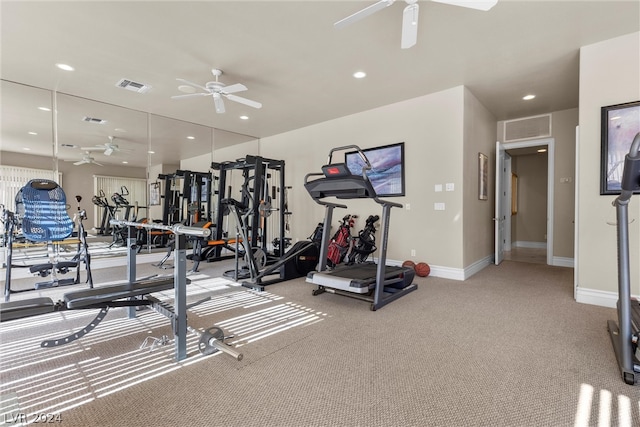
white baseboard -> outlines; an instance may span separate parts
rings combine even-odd
[[[603,291],[591,289],[578,288],[576,292],[576,302],[612,308],[617,308],[618,294],[617,292]],[[640,295],[635,295],[631,294],[632,299],[640,300]]]
[[[494,255],[490,255],[468,266],[464,270],[464,280],[469,278],[483,269],[494,262]]]
[[[557,266],[564,267],[573,268],[575,267],[574,258],[562,257],[558,257],[554,256],[552,259],[552,265]]]
[[[615,292],[603,291],[591,289],[581,288],[577,288],[576,293],[576,301],[581,303],[600,306],[612,308],[616,308],[618,298],[618,294]]]
[[[546,242],[524,241],[515,241],[517,242],[513,242],[513,246],[518,247],[524,248],[545,249],[547,248],[547,244]]]
[[[489,265],[493,263],[493,254],[472,264],[463,269],[434,265],[430,265],[431,271],[430,276],[454,280],[463,281],[469,278]],[[402,265],[402,261],[392,260],[387,260],[387,265],[394,265],[398,266]]]

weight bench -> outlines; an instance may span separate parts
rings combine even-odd
[[[19,301],[13,301],[0,303],[0,322],[8,321],[18,319],[50,313],[56,311],[56,305],[51,298],[42,297]]]
[[[148,305],[152,302],[143,300],[127,301],[125,300],[167,290],[174,288],[174,277],[165,277],[158,279],[148,279],[135,282],[133,284],[125,283],[69,292],[63,295],[63,299],[55,303],[51,298],[43,297],[0,303],[0,322],[7,321],[60,311],[137,305]]]
[[[129,284],[128,283],[122,284],[105,286],[96,288],[79,290],[67,293],[63,297],[67,309],[80,309],[102,307],[106,305],[112,306],[131,305],[127,304],[118,303],[118,300],[142,296],[171,289],[174,287],[174,277],[168,277],[160,279],[148,279]]]

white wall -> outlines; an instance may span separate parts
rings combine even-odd
[[[606,223],[615,221],[615,210],[611,204],[615,196],[599,196],[600,172],[601,135],[600,119],[601,107],[640,100],[640,32],[582,47],[580,53],[579,154],[577,176],[579,188],[578,195],[579,235],[577,272],[578,278],[577,301],[614,306],[617,299],[617,252],[615,227]],[[640,197],[632,197],[629,207],[629,218],[635,220],[630,225],[630,247],[632,294],[640,295],[639,263],[640,259]]]
[[[313,202],[303,186],[304,176],[308,173],[321,171],[331,148],[352,144],[367,148],[405,141],[406,171],[406,196],[392,199],[404,205],[410,204],[410,209],[392,208],[388,257],[398,262],[408,259],[429,262],[435,275],[438,267],[463,269],[462,201],[463,175],[462,167],[464,106],[465,87],[460,86],[451,89],[266,138],[260,141],[260,156],[286,160],[286,182],[293,187],[289,200],[293,214],[291,220],[292,238],[305,239],[324,217],[324,209]],[[345,213],[359,214],[361,218],[355,228],[361,228],[368,214],[380,214],[382,209],[371,200],[347,200],[348,210],[336,209],[334,213],[334,228]],[[434,184],[455,183],[456,191],[448,193],[434,193]],[[446,211],[434,211],[434,202],[446,203]],[[417,256],[410,256],[413,248]]]

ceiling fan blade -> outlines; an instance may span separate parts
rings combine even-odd
[[[204,93],[201,92],[192,94],[179,95],[171,96],[172,99],[176,99],[187,98],[202,96],[208,96],[212,94],[210,93]]]
[[[440,3],[448,4],[458,6],[480,10],[487,11],[494,7],[497,4],[498,0],[432,0],[432,1]]]
[[[92,161],[88,163],[92,163],[98,166],[104,166],[103,164],[93,161]]]
[[[81,165],[87,162],[84,161],[82,160],[80,161],[75,162],[72,164],[77,165]]]
[[[217,113],[223,113],[226,111],[225,108],[224,103],[220,94],[218,93],[214,93],[213,96],[215,107]]]
[[[416,44],[417,38],[419,7],[417,3],[406,6],[403,12],[402,34],[401,41],[401,48],[404,49],[410,48]]]
[[[196,83],[186,80],[179,78],[176,79],[176,80],[186,84],[192,86],[196,88],[202,89],[203,91],[208,92],[208,89],[205,87]]]
[[[230,100],[233,101],[258,109],[262,107],[262,104],[258,102],[241,97],[231,94],[225,96]]]
[[[225,86],[222,90],[222,93],[227,94],[243,91],[247,91],[247,87],[242,84],[238,83],[239,84],[234,84],[229,86]]]
[[[393,4],[395,0],[379,0],[378,2],[367,7],[341,20],[334,23],[334,27],[338,28],[342,28],[366,17]]]

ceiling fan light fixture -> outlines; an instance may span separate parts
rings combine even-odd
[[[353,74],[353,77],[357,79],[361,79],[365,77],[366,77],[366,73],[363,71],[358,71]]]
[[[178,90],[184,93],[191,94],[195,93],[197,89],[192,86],[188,85],[179,85],[178,88]]]
[[[464,7],[484,11],[488,11],[495,6],[498,2],[498,0],[430,0],[435,2]]]

